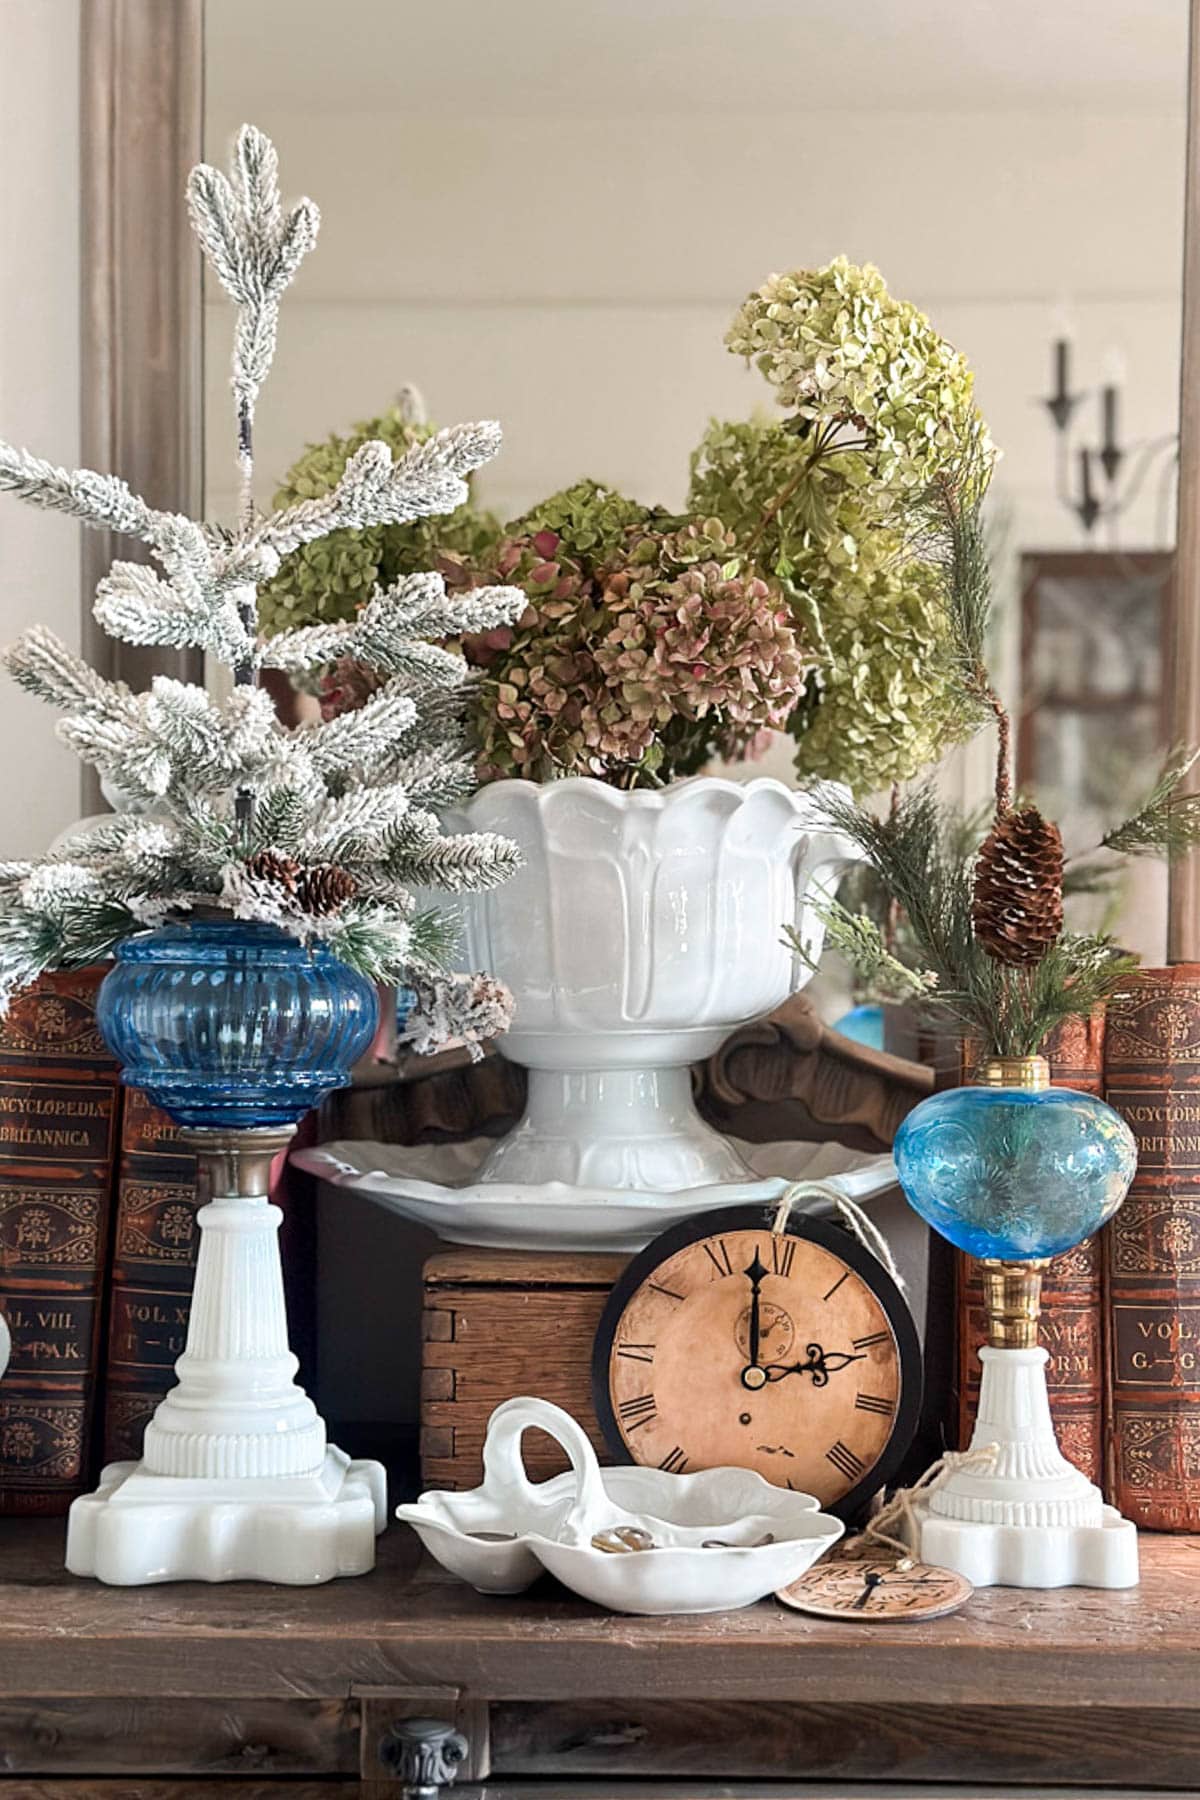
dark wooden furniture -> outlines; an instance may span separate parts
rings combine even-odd
[[[306,1800],[360,1791],[382,1796],[403,1791],[389,1769],[396,1725],[419,1714],[456,1727],[469,1741],[456,1792],[487,1779],[487,1794],[603,1795],[843,1793],[978,1793],[980,1783],[1021,1784],[1039,1794],[1117,1785],[1123,1794],[1153,1786],[1195,1794],[1200,1761],[1200,1707],[1195,1622],[1200,1601],[1200,1539],[1144,1538],[1142,1587],[1122,1593],[984,1591],[954,1617],[924,1624],[869,1626],[811,1620],[769,1602],[738,1614],[664,1620],[615,1618],[571,1597],[547,1579],[524,1598],[483,1599],[424,1560],[411,1533],[394,1525],[383,1539],[373,1575],[304,1591],[251,1585],[109,1589],[62,1574],[62,1522],[6,1522],[0,1526],[0,1789],[30,1800],[202,1800]]]
[[[836,1140],[858,1150],[888,1149],[903,1116],[933,1089],[934,1075],[927,1067],[846,1039],[823,1022],[807,995],[800,992],[763,1021],[740,1028],[693,1074],[699,1110],[717,1128],[751,1142]],[[320,1108],[319,1137],[323,1142],[341,1138],[412,1144],[502,1135],[520,1118],[525,1102],[525,1072],[491,1050],[475,1065],[463,1050],[428,1059],[404,1054],[397,1064],[357,1070],[355,1086],[330,1095]]]

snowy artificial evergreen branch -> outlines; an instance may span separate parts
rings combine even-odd
[[[118,478],[87,471],[67,471],[8,443],[0,443],[0,492],[10,492],[41,509],[62,512],[90,526],[136,536],[150,542],[157,515]]]
[[[261,664],[295,675],[312,673],[345,656],[383,674],[406,672],[416,651],[421,668],[432,682],[439,671],[446,674],[441,686],[455,686],[468,677],[468,668],[456,655],[452,667],[442,659],[422,659],[419,653],[430,647],[429,639],[460,636],[514,623],[529,604],[523,590],[508,586],[479,588],[459,596],[447,596],[443,579],[432,572],[406,576],[389,589],[376,594],[353,622],[305,627],[270,638],[261,649]]]
[[[450,599],[440,575],[414,575],[372,598],[355,624],[290,633],[265,645],[258,640],[257,589],[277,574],[282,554],[336,530],[402,523],[456,508],[466,496],[465,476],[499,449],[499,427],[473,423],[437,433],[395,462],[386,444],[370,440],[350,459],[332,493],[261,518],[253,502],[253,414],[274,351],[279,299],[317,237],[318,211],[308,200],[283,208],[274,148],[261,132],[243,127],[227,175],[202,164],[187,189],[191,218],[206,257],[237,308],[233,364],[241,503],[234,526],[215,526],[154,510],[115,476],[68,470],[0,444],[0,491],[144,543],[157,566],[117,561],[96,589],[95,614],[104,630],[137,644],[201,650],[236,676],[227,699],[159,675],[144,694],[105,679],[43,626],[27,631],[3,656],[15,681],[62,711],[59,733],[120,794],[124,811],[76,833],[43,860],[0,863],[0,1008],[45,969],[98,961],[129,933],[200,906],[275,925],[304,943],[320,942],[373,979],[420,984],[426,1007],[417,1033],[423,1048],[436,1048],[442,1026],[473,1043],[507,1019],[507,995],[490,977],[446,975],[458,933],[454,918],[417,904],[412,888],[475,891],[507,878],[519,863],[514,845],[489,835],[445,835],[433,810],[462,800],[474,784],[462,717],[471,679],[459,650],[440,644],[518,618],[526,603],[520,590],[497,588]],[[310,673],[347,654],[374,670],[379,689],[360,711],[319,725],[285,729],[257,678],[262,666]]]
[[[205,163],[193,169],[187,186],[190,220],[214,273],[237,307],[232,382],[240,416],[252,417],[259,392],[273,361],[280,297],[315,244],[320,222],[319,210],[311,200],[303,199],[285,215],[280,201],[276,152],[270,140],[256,128],[245,124],[236,138],[230,178]]]
[[[250,541],[283,556],[334,531],[400,524],[422,517],[452,512],[467,500],[469,491],[464,476],[496,453],[500,440],[499,427],[490,422],[448,428],[411,449],[399,462],[394,461],[390,448],[380,440],[369,440],[350,457],[336,486],[327,494],[289,506],[259,522]]]

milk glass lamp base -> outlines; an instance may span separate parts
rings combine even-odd
[[[1037,1589],[1069,1585],[1118,1589],[1138,1584],[1137,1529],[1103,1501],[1099,1490],[1062,1455],[1056,1440],[1048,1404],[1045,1349],[983,1347],[983,1377],[979,1408],[971,1449],[995,1448],[991,1468],[958,1469],[918,1508],[920,1560],[957,1571],[979,1587],[996,1584]]]
[[[74,1502],[70,1512],[66,1561],[69,1572],[115,1585],[140,1585],[177,1580],[227,1581],[245,1579],[304,1586],[368,1572],[375,1563],[375,1538],[386,1518],[386,1478],[381,1464],[352,1460],[330,1445],[319,1470],[301,1477],[226,1480],[156,1475],[143,1463],[116,1463],[104,1468],[97,1492]]]
[[[385,1473],[378,1463],[354,1463],[326,1442],[324,1422],[295,1378],[298,1363],[289,1348],[278,1236],[282,1213],[268,1198],[272,1160],[288,1145],[290,1127],[185,1131],[182,1137],[198,1151],[200,1179],[212,1197],[197,1213],[200,1241],[185,1351],[176,1364],[177,1386],[163,1398],[146,1428],[142,1462],[110,1465],[97,1492],[73,1503],[68,1524],[67,1565],[70,1571],[124,1586],[183,1579],[254,1579],[308,1585],[372,1568],[375,1536],[385,1525]]]

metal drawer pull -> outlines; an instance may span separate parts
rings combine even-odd
[[[381,1739],[378,1757],[382,1765],[400,1779],[400,1800],[437,1800],[442,1789],[452,1786],[470,1750],[466,1738],[450,1724],[442,1721],[416,1718],[398,1721]]]

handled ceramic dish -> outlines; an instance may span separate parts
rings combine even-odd
[[[600,1469],[587,1436],[569,1414],[540,1399],[520,1398],[504,1403],[491,1417],[484,1452],[484,1483],[468,1493],[428,1491],[415,1503],[397,1507],[397,1517],[413,1526],[426,1549],[440,1564],[484,1593],[520,1593],[545,1569],[578,1595],[615,1611],[644,1614],[686,1614],[741,1608],[798,1579],[843,1534],[842,1522],[822,1513],[814,1497],[776,1488],[752,1471],[724,1467],[681,1476],[637,1467]],[[571,1462],[571,1471],[540,1484],[530,1483],[520,1454],[523,1433],[534,1426],[558,1440]],[[595,1547],[592,1540],[628,1528],[646,1533],[655,1548],[617,1554]]]

